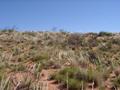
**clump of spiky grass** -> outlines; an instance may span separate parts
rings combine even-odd
[[[10,68],[12,72],[25,71],[26,71],[26,69],[24,65],[22,64],[15,65],[17,64],[14,64],[10,65]]]
[[[117,90],[118,89],[119,90],[120,88],[120,75],[116,77],[114,77],[116,78],[112,80],[113,87]]]
[[[101,78],[99,74],[98,73],[97,75],[98,72],[89,68],[88,70],[87,68],[87,70],[74,67],[67,67],[69,68],[65,68],[58,73],[54,75],[53,76],[52,78],[56,80],[60,83],[63,83],[64,87],[65,85],[67,89],[67,84],[70,90],[76,89],[77,90],[78,90],[82,88],[85,88],[87,83],[94,83],[93,87],[95,88],[96,87],[100,84],[101,80]],[[98,79],[98,75],[99,75],[99,77]],[[67,77],[65,78],[62,77]]]
[[[42,71],[41,65],[42,64],[39,63],[35,64],[35,65],[33,69],[34,76],[38,79],[39,79],[40,73],[41,69]]]
[[[31,84],[31,89],[34,90],[48,90],[48,83],[47,82],[39,81],[40,82],[35,82]]]
[[[10,81],[10,77],[7,78],[3,77],[2,78],[0,81],[0,90],[11,90],[11,88],[10,83],[11,85]]]

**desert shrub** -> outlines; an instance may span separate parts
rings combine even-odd
[[[3,75],[4,77],[4,74],[1,70],[0,73],[0,80],[1,82]]]
[[[20,52],[18,48],[14,48],[12,49],[13,51],[13,56],[15,56],[19,54],[20,54]]]
[[[68,88],[71,90],[80,90],[85,89],[85,86],[83,81],[80,81],[76,79],[69,79],[68,82]]]
[[[15,32],[17,31],[13,28],[14,29],[6,29],[0,30],[0,32],[5,33],[5,32],[12,33],[10,32]]]
[[[64,84],[62,85],[67,86],[68,84],[69,90],[77,90],[81,89],[81,81],[80,80],[76,80],[78,79],[74,77],[75,75],[74,74],[78,72],[78,68],[66,68],[60,71],[60,72],[53,75],[52,78],[53,79],[57,80],[58,82]],[[63,78],[64,77],[66,78]]]
[[[86,34],[89,34],[87,35],[97,36],[99,34],[94,32],[90,32]]]
[[[20,64],[18,66],[17,64],[16,71],[25,71],[26,69],[24,65]]]
[[[116,87],[120,87],[120,76],[116,77],[113,81],[113,85]]]
[[[98,36],[112,36],[113,34],[109,32],[106,32],[102,31],[100,32],[99,32]]]
[[[112,68],[110,67],[109,69],[105,68],[104,67],[102,72],[101,72],[103,80],[107,80],[109,77],[109,76],[112,72]]]
[[[42,62],[44,60],[48,60],[49,58],[48,54],[37,54],[35,55],[31,58],[33,62]]]
[[[24,65],[20,64],[16,65],[11,65],[10,67],[11,71],[26,71],[26,67]]]
[[[120,39],[112,39],[111,42],[113,44],[120,45]]]
[[[71,67],[69,68],[65,68],[59,72],[60,74],[65,75],[68,73],[69,78],[70,77],[73,77],[76,71],[76,73],[80,70],[78,68],[74,68],[73,66],[73,68]]]
[[[90,50],[88,52],[88,57],[90,62],[93,64],[99,65],[101,62],[98,57],[96,53],[94,51]]]
[[[60,83],[62,83],[63,87],[66,87],[68,85],[69,90],[79,90],[83,88],[85,88],[85,84],[82,84],[82,81],[78,80],[77,79],[68,77],[68,78],[68,80],[66,79],[67,77],[66,77],[63,75],[61,75],[57,74],[54,79],[55,79]],[[65,78],[63,78],[64,76]]]
[[[68,38],[68,45],[72,46],[77,47],[81,45],[83,40],[82,39],[80,34],[73,33],[75,34],[71,34]]]
[[[90,69],[86,70],[73,67],[67,67],[69,68],[65,68],[58,73],[56,74],[54,74],[53,78],[57,80],[59,82],[64,83],[64,85],[67,85],[68,84],[70,90],[79,90],[83,87],[85,87],[86,83],[90,83],[94,82],[94,87],[98,86],[99,82],[98,81],[98,76],[94,70]],[[83,85],[82,83],[83,81]],[[64,77],[66,78],[63,78]]]
[[[44,59],[44,56],[39,55],[35,55],[37,56],[33,57],[32,61],[36,62]]]
[[[111,50],[112,46],[112,43],[110,42],[108,42],[104,44],[99,47],[100,50],[103,51],[107,51]]]
[[[101,46],[99,49],[102,51],[105,51],[110,50],[105,46]]]
[[[0,79],[1,81],[3,77],[6,76],[6,72],[5,71],[6,67],[5,66],[0,64]]]
[[[57,63],[57,62],[49,60],[47,60],[43,62],[42,61],[41,66],[46,69],[52,68],[53,69],[57,69],[61,67],[60,64]]]
[[[101,86],[100,85],[99,90],[107,90],[105,89],[106,87],[105,86]]]
[[[98,40],[97,42],[96,38],[92,38],[88,40],[87,45],[87,46],[91,47],[95,47],[98,46]]]

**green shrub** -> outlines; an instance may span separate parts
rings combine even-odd
[[[85,87],[86,82],[87,83],[91,83],[94,82],[94,87],[98,86],[99,82],[98,80],[98,76],[94,70],[90,69],[86,70],[73,67],[67,67],[69,68],[65,68],[58,73],[54,75],[54,79],[55,79],[59,82],[64,83],[64,85],[67,85],[68,84],[70,90],[79,90],[83,87]],[[83,86],[82,86],[81,82],[83,82]],[[66,78],[63,78],[64,77]]]
[[[98,36],[112,36],[113,34],[109,32],[106,32],[102,31],[100,32],[99,32]]]
[[[113,81],[113,85],[116,87],[120,87],[120,76],[116,77]]]
[[[20,64],[16,65],[11,65],[10,68],[12,71],[26,71],[26,67],[24,65]]]
[[[69,77],[73,77],[75,73],[78,73],[79,71],[79,69],[74,67],[67,67],[69,68],[65,68],[59,72],[59,73],[63,75],[67,75],[67,73]]]
[[[48,60],[49,58],[48,54],[38,54],[40,55],[35,55],[32,57],[32,61],[37,62],[42,62],[44,60]]]
[[[77,88],[74,86],[75,84],[77,84],[78,82],[81,82],[74,77],[74,74],[77,73],[78,71],[77,71],[77,68],[65,68],[58,73],[56,73],[56,74],[52,75],[52,79],[54,79],[57,80],[58,82],[64,83],[64,85],[66,85],[69,84],[69,87],[74,88],[74,87]],[[65,77],[64,79],[63,77]],[[67,83],[68,80],[68,83]],[[74,83],[72,84],[72,83]],[[74,84],[74,85],[73,84]]]
[[[81,90],[85,88],[84,82],[82,81],[80,81],[76,79],[69,79],[68,82],[68,86],[69,90]]]
[[[11,33],[12,32],[18,32],[13,28],[11,29],[6,29],[0,30],[0,32],[6,33],[5,32]]]

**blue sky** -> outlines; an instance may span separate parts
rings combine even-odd
[[[10,28],[15,27],[19,29],[17,30],[31,30],[35,31],[40,30],[49,30],[55,28],[60,29],[64,29],[65,31],[76,32],[96,32],[103,31],[116,32],[120,32],[120,0],[0,0],[0,28]]]

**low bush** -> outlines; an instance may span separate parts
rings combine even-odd
[[[53,76],[53,79],[57,80],[58,82],[65,83],[63,84],[67,86],[68,85],[70,90],[80,90],[81,88],[85,88],[85,85],[88,83],[93,83],[94,81],[94,87],[98,86],[99,82],[98,79],[98,75],[96,75],[96,72],[91,69],[86,70],[73,67],[68,67],[70,68],[65,68],[58,73]],[[66,78],[63,78],[64,77]]]
[[[80,34],[73,33],[75,34],[72,34],[69,36],[67,41],[69,46],[76,47],[80,46],[82,44],[83,40]]]
[[[102,31],[100,32],[99,32],[98,36],[112,36],[113,34],[109,32],[106,32]]]
[[[113,81],[113,85],[118,88],[119,87],[120,89],[120,76],[116,77]]]
[[[24,65],[20,64],[16,65],[11,65],[10,67],[11,71],[26,71],[26,67]]]

